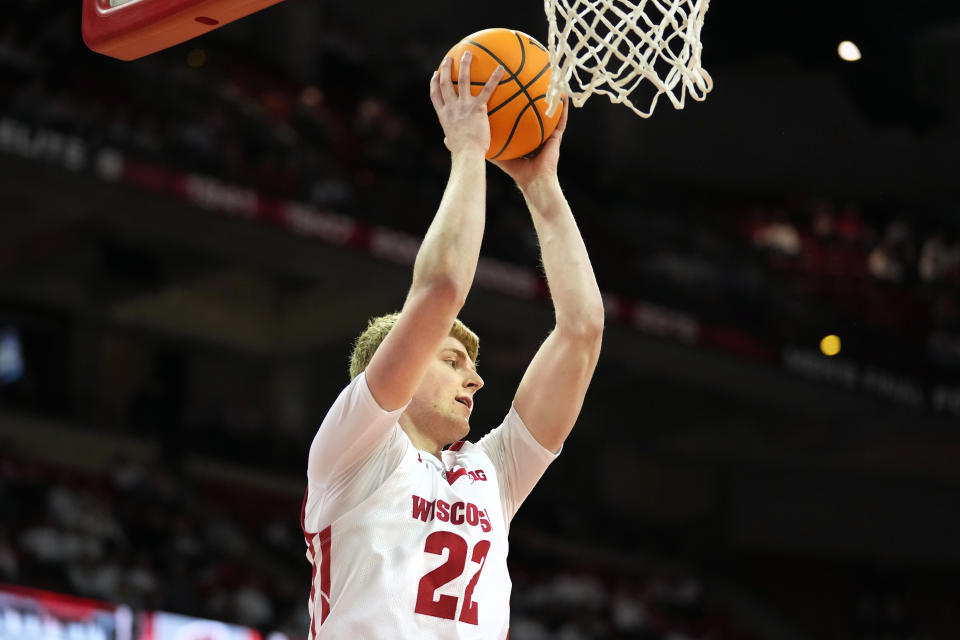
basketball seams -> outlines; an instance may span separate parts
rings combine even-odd
[[[528,100],[528,106],[534,107],[534,112],[536,116],[540,130],[540,144],[542,144],[544,137],[544,127],[541,114],[540,114],[538,109],[535,108],[534,101],[525,87],[518,81],[522,89]],[[520,34],[514,31],[514,34],[518,41],[523,52],[523,58],[525,61],[526,53],[526,49]],[[510,137],[511,139],[517,125],[517,122],[515,122],[513,130]],[[541,70],[540,74],[538,74],[538,78],[545,71]]]
[[[527,38],[528,43],[538,49],[545,53],[549,53],[546,47],[544,46],[532,37],[528,35]]]
[[[527,105],[523,107],[514,122],[510,133],[503,147],[493,158],[497,158],[509,147],[518,126],[519,121],[523,114],[529,107],[534,106],[534,101],[527,89],[539,79],[550,66],[548,62],[530,83],[525,86],[518,77],[526,62],[526,49],[521,35],[514,31],[513,33],[520,47],[521,57],[520,65],[514,73],[502,60],[486,47],[475,41],[468,41],[468,44],[475,46],[486,53],[511,74],[505,81],[514,80],[519,87],[518,91],[488,112],[488,116],[500,109],[522,93],[527,97]],[[541,145],[544,139],[544,123],[538,109],[534,108],[534,113],[536,117],[540,132],[539,136]]]
[[[500,65],[502,66],[509,75],[500,82],[498,86],[502,85],[511,81],[515,81],[522,86],[518,78],[525,65],[525,50],[521,40],[521,60],[519,66],[515,72],[510,69],[508,65],[489,49],[485,46],[473,40],[466,42],[476,47],[488,55]]]
[[[491,159],[497,159],[509,146],[524,114],[527,110],[534,106],[534,102],[528,101],[526,105],[521,110],[515,119],[509,135],[503,146]],[[538,110],[535,108],[532,110],[536,113]],[[542,132],[541,134],[541,144],[542,142]]]
[[[535,98],[531,98],[527,90],[540,79],[543,75],[550,67],[549,61],[534,78],[530,82],[525,85],[521,85],[521,89],[512,95],[506,100],[488,112],[488,115],[491,115],[507,104],[522,93],[526,94],[528,101],[535,100]],[[541,121],[541,142],[543,138],[543,126]]]

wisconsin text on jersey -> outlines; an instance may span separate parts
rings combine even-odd
[[[455,525],[479,526],[484,533],[489,532],[491,528],[489,513],[483,508],[471,502],[458,501],[450,503],[442,499],[431,500],[415,494],[412,497],[412,518],[427,522],[435,519]],[[468,479],[470,483],[487,481],[486,473],[482,469],[468,470],[460,466],[447,471],[442,464],[429,456],[426,462],[419,451],[417,457],[419,462],[435,468],[451,486],[462,478]],[[463,446],[463,442],[458,442],[450,446],[448,451],[457,452]]]
[[[484,533],[491,531],[489,515],[487,511],[470,502],[457,501],[452,504],[440,499],[432,501],[413,494],[412,499],[412,518],[427,522],[435,518],[443,522],[449,522],[454,525],[461,525],[465,523],[470,526],[479,526]]]

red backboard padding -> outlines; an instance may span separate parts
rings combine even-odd
[[[87,46],[97,52],[123,60],[132,60],[174,45],[208,32],[220,26],[282,1],[278,0],[129,0],[111,8],[109,0],[83,0],[82,34]]]

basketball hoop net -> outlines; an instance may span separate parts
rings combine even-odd
[[[624,104],[645,119],[652,114],[660,96],[665,93],[676,109],[683,109],[687,93],[696,101],[703,101],[714,85],[710,76],[701,66],[702,45],[700,34],[710,0],[544,0],[549,29],[548,48],[551,52],[552,74],[547,96],[548,114],[552,114],[563,94],[568,95],[575,106],[580,106],[594,93],[607,95],[611,102]]]

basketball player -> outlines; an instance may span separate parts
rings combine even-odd
[[[557,179],[557,162],[568,111],[536,157],[496,163],[520,186],[532,216],[555,309],[556,325],[531,361],[503,423],[475,444],[463,441],[482,379],[475,367],[479,339],[456,318],[471,287],[479,256],[485,216],[485,154],[491,141],[485,103],[504,73],[498,69],[475,98],[469,93],[470,53],[464,55],[456,94],[453,88],[450,58],[431,79],[430,92],[451,156],[451,173],[441,203],[416,257],[411,286],[400,313],[374,319],[357,341],[351,363],[352,380],[332,405],[310,447],[302,522],[313,572],[310,637],[349,639],[504,639],[508,633],[511,582],[507,570],[507,531],[515,512],[561,448],[578,415],[599,355],[604,318],[602,301],[585,247]]]

